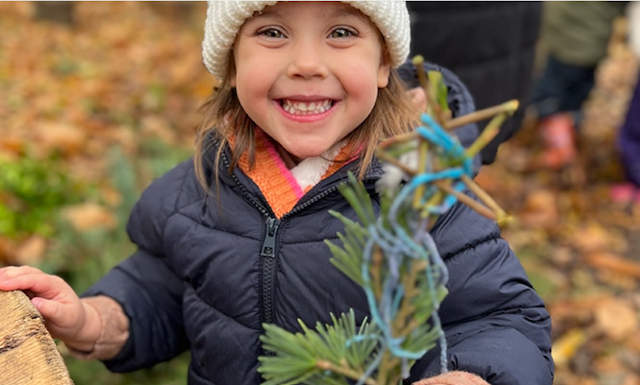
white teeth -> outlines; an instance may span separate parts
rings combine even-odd
[[[309,103],[299,102],[294,102],[285,99],[283,102],[283,109],[287,112],[296,115],[308,115],[319,114],[325,112],[331,108],[333,102],[331,100],[327,100]]]

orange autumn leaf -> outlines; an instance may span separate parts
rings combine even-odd
[[[637,309],[627,301],[614,298],[610,298],[602,302],[595,310],[595,328],[608,337],[612,341],[620,342],[638,330],[639,322]]]
[[[627,259],[623,258],[616,254],[605,252],[596,252],[586,255],[584,259],[587,263],[593,267],[600,269],[610,270],[621,274],[628,275],[638,278],[640,278],[640,263]]]
[[[68,155],[75,155],[79,153],[83,150],[83,145],[85,141],[86,135],[80,128],[69,124],[53,122],[40,123],[34,130],[34,136],[40,150],[45,154],[50,154],[56,150]]]
[[[114,229],[117,224],[117,220],[113,212],[103,207],[93,203],[87,203],[69,207],[63,210],[62,216],[69,221],[75,230],[82,232],[98,228]]]
[[[531,226],[551,226],[556,224],[559,219],[559,212],[557,206],[557,199],[556,195],[553,191],[545,189],[540,189],[529,193],[526,198],[522,210],[517,216],[524,224]]]
[[[47,247],[47,241],[43,236],[33,235],[21,242],[20,242],[14,250],[13,253],[10,257],[11,263],[18,265],[25,265],[36,266],[41,263],[45,255]]]

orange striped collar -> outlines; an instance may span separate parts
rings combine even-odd
[[[255,167],[249,168],[249,155],[245,152],[239,160],[239,167],[259,188],[278,219],[291,210],[308,191],[322,180],[330,176],[346,164],[354,160],[357,156],[352,155],[352,144],[346,139],[337,143],[321,156],[305,159],[293,168],[288,169],[279,154],[272,140],[262,129],[256,127],[255,138]],[[229,141],[232,148],[236,137],[232,137]]]

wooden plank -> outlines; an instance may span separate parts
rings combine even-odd
[[[0,290],[0,385],[73,385],[67,369],[54,341],[45,327],[43,318],[31,303],[28,297],[21,291],[4,292]]]

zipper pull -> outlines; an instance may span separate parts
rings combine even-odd
[[[278,220],[275,218],[267,218],[266,223],[267,227],[265,237],[260,255],[266,257],[274,258],[275,254],[276,234],[279,224]]]

